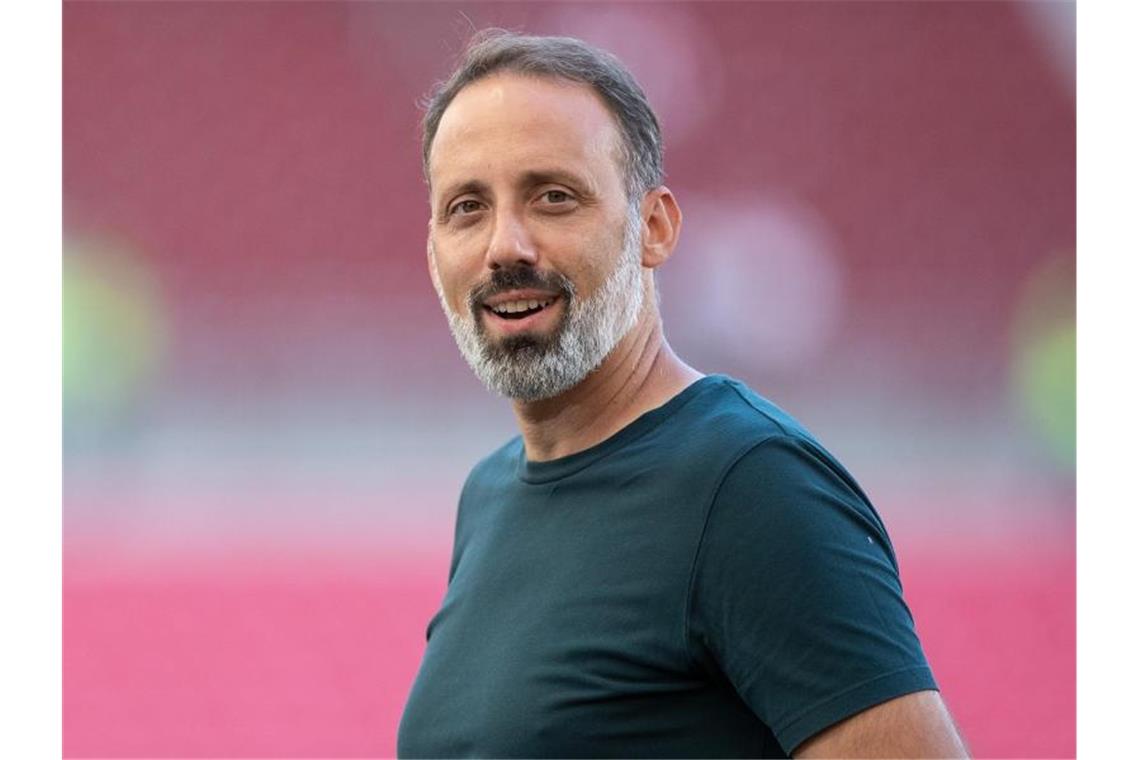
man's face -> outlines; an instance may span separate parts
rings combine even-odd
[[[615,121],[597,95],[584,85],[506,74],[486,78],[464,88],[446,109],[433,142],[429,167],[432,211],[429,257],[432,279],[461,352],[485,385],[506,396],[523,400],[550,398],[574,386],[598,366],[638,320],[643,296],[639,208],[627,201],[619,159],[620,135]]]

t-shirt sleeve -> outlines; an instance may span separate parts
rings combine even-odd
[[[694,656],[708,667],[718,669],[789,753],[806,739],[833,724],[870,707],[903,694],[937,688],[915,632],[913,619],[904,601],[895,557],[883,524],[855,482],[837,462],[810,441],[783,435],[769,438],[747,451],[727,472],[711,504],[694,567],[688,633]]]

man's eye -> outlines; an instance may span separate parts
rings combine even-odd
[[[456,203],[451,209],[451,214],[459,214],[461,215],[474,213],[479,210],[480,205],[478,201],[468,199]]]
[[[548,202],[558,204],[572,200],[569,194],[560,190],[551,190],[544,193],[543,195]]]

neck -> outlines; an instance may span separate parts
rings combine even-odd
[[[646,308],[635,325],[596,370],[574,387],[555,397],[531,402],[514,401],[514,410],[529,460],[545,461],[562,457],[587,449],[603,441],[651,409],[659,407],[703,375],[676,356],[665,340],[660,319],[655,308]]]

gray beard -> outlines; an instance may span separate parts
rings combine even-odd
[[[491,342],[483,329],[479,303],[472,303],[466,315],[451,310],[440,288],[437,275],[433,279],[453,336],[461,353],[476,375],[489,390],[511,399],[532,401],[554,397],[577,385],[599,366],[636,323],[643,301],[640,255],[640,214],[634,205],[627,215],[621,252],[615,268],[593,295],[586,298],[577,298],[569,281],[562,296],[566,302],[563,320],[549,337],[515,336],[497,344]]]

